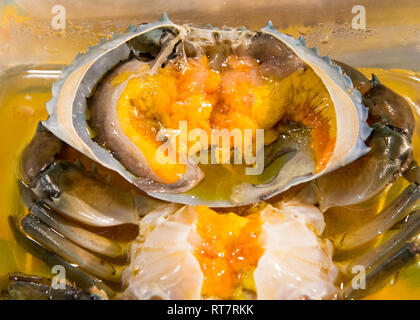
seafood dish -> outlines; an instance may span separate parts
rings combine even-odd
[[[34,274],[12,269],[0,296],[5,299],[253,299],[360,299],[376,293],[389,284],[402,271],[415,264],[420,254],[420,212],[417,207],[420,197],[420,173],[416,143],[419,129],[418,112],[412,100],[383,82],[380,74],[368,74],[308,47],[303,37],[295,38],[276,29],[271,22],[259,30],[173,23],[165,13],[160,20],[129,27],[125,33],[118,33],[91,46],[61,70],[51,87],[51,95],[30,141],[25,141],[18,159],[14,183],[17,189],[16,201],[23,204],[19,214],[8,214],[8,227],[19,247],[48,270],[60,266],[65,273],[65,290],[57,289],[53,274]],[[361,208],[367,204],[376,208],[357,225],[342,223],[337,232],[331,232],[335,218],[348,215],[349,208]],[[395,189],[394,195],[386,200],[381,195]]]

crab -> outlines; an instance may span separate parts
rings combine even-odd
[[[258,32],[245,29],[198,27],[174,24],[164,15],[160,21],[129,28],[125,34],[115,35],[77,57],[71,66],[64,69],[60,81],[53,85],[53,98],[47,105],[49,119],[39,124],[36,134],[24,151],[21,160],[22,176],[20,183],[22,199],[30,211],[26,216],[9,218],[18,241],[29,251],[50,265],[63,264],[69,276],[83,289],[100,288],[110,297],[119,296],[115,291],[130,258],[128,247],[145,218],[152,212],[165,212],[175,203],[186,208],[203,205],[214,209],[225,208],[241,213],[263,202],[270,205],[296,186],[304,186],[306,201],[323,212],[331,207],[352,205],[370,199],[381,192],[400,175],[411,183],[395,200],[363,226],[343,233],[331,240],[337,249],[350,251],[367,244],[394,226],[400,227],[391,238],[369,252],[340,264],[341,285],[334,297],[359,298],[379,288],[393,274],[416,259],[420,251],[419,210],[412,212],[420,193],[420,170],[412,155],[411,139],[415,125],[411,108],[403,98],[385,86],[374,75],[371,80],[350,66],[319,55],[317,49],[308,49],[302,37],[297,40],[276,30],[270,23]],[[179,129],[175,122],[180,104],[189,111],[183,114],[184,120],[197,121],[200,131],[231,128],[232,123],[244,131],[241,119],[247,119],[252,129],[265,129],[263,148],[251,151],[252,156],[262,155],[265,161],[264,172],[272,170],[263,180],[240,180],[230,184],[228,193],[209,198],[196,190],[210,182],[205,170],[189,157],[190,144],[176,148],[175,153],[182,162],[168,165],[156,162],[151,155]],[[352,268],[357,265],[367,269],[366,290],[351,286]],[[130,241],[122,242],[109,237],[119,229],[134,230]],[[96,164],[90,170],[68,154],[75,154]],[[199,101],[200,108],[210,108],[206,116],[196,112],[194,101]],[[235,100],[234,93],[245,87],[242,100]],[[201,149],[222,149],[217,145],[200,145]],[[112,178],[106,179],[96,168],[111,174]],[[252,104],[234,109],[244,101]],[[257,166],[244,161],[248,169]],[[258,138],[252,134],[250,141],[255,142]],[[253,99],[244,99],[250,91]],[[256,112],[247,113],[247,106]],[[157,145],[158,135],[164,136]]]

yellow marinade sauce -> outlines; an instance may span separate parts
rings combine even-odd
[[[19,161],[22,150],[28,144],[34,133],[39,120],[47,118],[45,103],[51,98],[50,87],[52,80],[42,80],[40,85],[22,87],[19,81],[27,81],[22,78],[14,82],[9,81],[4,92],[0,92],[0,175],[2,183],[0,190],[0,201],[1,205],[0,218],[0,289],[4,288],[8,274],[12,272],[24,272],[30,274],[45,276],[53,276],[44,264],[24,251],[15,241],[8,224],[8,216],[22,214],[25,210],[19,198],[17,180],[20,175]],[[403,96],[409,101],[416,113],[417,126],[413,138],[415,159],[420,160],[420,125],[419,121],[420,107],[420,76],[411,71],[399,70],[361,69],[369,77],[372,72],[376,74],[382,83]],[[368,299],[420,299],[420,265],[414,265],[401,273],[396,282],[377,293],[368,297]],[[398,193],[405,184],[401,180],[380,196],[376,197],[374,201],[378,203],[373,214],[378,211]],[[343,218],[338,217],[330,229],[338,228],[352,219],[355,220],[360,218],[356,215]],[[359,211],[363,204],[356,207]]]
[[[400,69],[386,70],[375,68],[360,68],[359,70],[363,73],[370,79],[372,73],[376,75],[382,83],[405,98],[411,106],[416,120],[416,125],[412,140],[414,157],[418,162],[420,159],[420,74],[410,71]],[[420,299],[420,260],[417,263],[404,270],[399,276],[394,284],[386,287],[380,291],[365,298],[368,299],[411,299],[416,300]],[[396,195],[394,194],[383,195],[388,198],[388,201]],[[400,187],[396,189],[402,190]]]
[[[0,218],[0,290],[6,283],[8,274],[12,272],[22,272],[41,275],[50,275],[46,266],[40,261],[24,251],[15,241],[8,222],[9,215],[20,215],[26,210],[20,200],[17,182],[20,172],[19,162],[21,153],[32,137],[40,119],[46,119],[47,115],[45,104],[51,97],[51,81],[47,81],[47,86],[31,87],[26,87],[23,92],[18,81],[26,82],[24,77],[17,79],[10,79],[5,87],[7,91],[0,93],[0,161],[0,174],[2,185],[0,189],[0,201],[1,205]],[[45,80],[40,82],[44,84]]]

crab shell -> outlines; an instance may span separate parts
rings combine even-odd
[[[290,36],[277,31],[270,22],[258,32],[279,40],[317,74],[323,83],[334,103],[337,126],[335,147],[328,162],[321,172],[314,173],[292,174],[285,184],[277,175],[268,183],[253,185],[244,183],[233,187],[233,192],[229,200],[209,201],[192,196],[184,192],[191,189],[203,179],[203,174],[197,164],[188,160],[185,173],[176,183],[166,184],[155,180],[145,160],[140,161],[147,173],[143,176],[137,176],[132,173],[106,149],[93,140],[87,121],[88,107],[88,100],[92,95],[97,86],[107,73],[121,62],[129,60],[132,56],[132,51],[127,42],[148,32],[162,28],[175,30],[181,34],[192,32],[212,33],[219,32],[227,36],[247,32],[245,28],[224,30],[204,28],[197,28],[185,25],[177,25],[171,22],[165,14],[159,21],[137,27],[130,26],[125,34],[116,34],[109,40],[103,40],[96,46],[89,48],[86,53],[76,57],[71,66],[64,68],[60,79],[52,88],[53,97],[47,104],[47,109],[50,116],[44,124],[53,134],[88,157],[104,166],[117,172],[131,183],[152,196],[165,200],[193,205],[202,204],[214,207],[226,207],[252,203],[262,199],[267,199],[296,185],[313,179],[347,164],[362,156],[369,151],[364,142],[371,130],[366,123],[368,111],[362,104],[361,95],[353,86],[350,78],[344,75],[339,66],[333,65],[329,56],[321,57],[316,47],[312,49],[307,48],[302,37],[297,40]]]

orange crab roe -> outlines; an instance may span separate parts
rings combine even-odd
[[[316,161],[316,172],[324,168],[334,149],[336,132],[335,111],[327,91],[321,81],[311,69],[295,72],[284,79],[269,79],[260,75],[258,61],[250,57],[228,56],[220,71],[212,70],[206,55],[197,59],[189,58],[187,67],[181,72],[172,63],[158,70],[156,74],[150,76],[130,79],[118,105],[119,120],[124,131],[141,150],[155,173],[166,183],[176,182],[185,172],[185,164],[161,164],[156,161],[157,147],[163,143],[156,140],[156,135],[160,128],[179,129],[179,121],[187,121],[188,131],[201,128],[210,137],[212,129],[242,130],[251,129],[254,134],[253,145],[255,147],[255,129],[264,129],[264,144],[270,144],[279,136],[274,126],[280,121],[294,121],[302,123],[311,129],[312,147]],[[203,145],[201,140],[202,148],[209,148],[210,138],[207,144]],[[189,141],[187,148],[197,141]],[[119,82],[129,75],[123,75]],[[180,158],[178,153],[178,163]]]
[[[259,215],[253,214],[243,217],[233,213],[220,214],[204,206],[199,206],[195,209],[198,213],[197,230],[201,238],[201,243],[195,251],[195,256],[199,262],[204,276],[204,280],[201,294],[206,297],[217,297],[223,299],[231,299],[235,291],[239,286],[243,286],[250,290],[255,291],[253,280],[253,273],[264,251],[259,242],[259,237],[261,230],[261,223]]]

